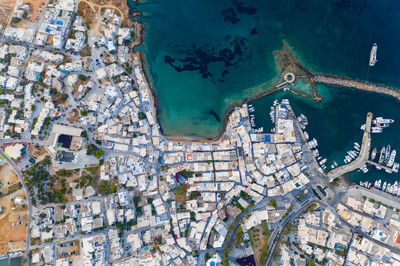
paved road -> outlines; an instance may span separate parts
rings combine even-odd
[[[332,170],[328,173],[328,177],[330,181],[332,181],[346,173],[350,172],[359,168],[363,166],[367,161],[369,157],[371,142],[371,126],[373,115],[370,111],[367,115],[365,126],[360,152],[357,158],[353,161],[348,164],[339,167]]]
[[[266,265],[272,265],[273,261],[273,258],[276,251],[280,244],[280,241],[283,235],[284,231],[284,230],[288,224],[293,222],[296,218],[307,210],[311,205],[313,203],[318,202],[315,200],[311,200],[304,205],[299,209],[288,216],[286,220],[283,223],[278,229],[275,234],[275,237],[272,233],[270,239],[272,239],[273,243],[270,247],[268,253],[267,258]]]

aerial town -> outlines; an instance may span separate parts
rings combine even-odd
[[[26,265],[305,265],[400,265],[400,201],[394,195],[357,185],[348,188],[336,179],[337,173],[328,173],[317,161],[313,147],[304,131],[303,116],[296,115],[287,98],[270,104],[275,127],[270,134],[253,130],[249,104],[236,107],[229,116],[225,131],[217,141],[173,140],[163,136],[157,120],[153,96],[144,71],[140,54],[133,51],[137,33],[126,15],[116,5],[84,0],[16,1],[15,7],[1,7],[0,74],[0,260],[11,266],[16,258]],[[364,130],[368,134],[368,123]]]

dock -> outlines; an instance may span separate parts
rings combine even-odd
[[[392,173],[392,168],[388,167],[384,165],[379,164],[375,162],[368,160],[367,163],[381,168],[389,172],[390,173]]]
[[[357,169],[361,167],[368,161],[370,152],[371,142],[371,127],[373,115],[370,111],[367,115],[366,120],[362,141],[360,152],[357,158],[353,161],[347,164],[334,169],[329,172],[328,171],[327,177],[328,176],[330,182],[331,182],[335,179],[347,173]]]
[[[400,91],[390,87],[382,85],[372,83],[364,81],[355,80],[343,77],[325,74],[313,74],[310,80],[313,83],[317,83],[334,86],[338,86],[352,88],[372,92],[384,94],[394,97],[400,101]]]

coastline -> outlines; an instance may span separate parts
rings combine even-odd
[[[225,134],[227,125],[229,121],[229,117],[235,109],[235,108],[261,97],[262,97],[275,92],[282,88],[278,86],[268,85],[267,89],[261,92],[251,96],[245,98],[240,101],[232,102],[228,108],[223,115],[223,120],[221,125],[215,138],[204,139],[198,138],[194,138],[182,136],[172,136],[166,135],[162,128],[160,121],[160,116],[161,110],[158,104],[159,101],[148,72],[148,65],[143,51],[139,51],[135,53],[140,61],[140,63],[144,78],[145,78],[149,88],[152,99],[152,103],[153,109],[155,113],[156,119],[159,126],[160,132],[165,139],[172,141],[181,142],[185,142],[206,143],[208,144],[219,141]],[[140,35],[140,42],[136,41],[134,47],[144,44],[144,32],[146,25],[143,23],[136,22],[141,25],[140,27],[141,31],[139,37]],[[279,64],[276,65],[280,69],[278,79],[282,72],[283,73],[284,69],[280,68]],[[287,45],[285,41],[284,46],[285,48]],[[278,50],[274,52],[280,53],[278,52],[282,50]]]
[[[208,144],[219,141],[223,136],[225,134],[227,125],[229,121],[229,117],[235,109],[235,108],[247,103],[256,99],[267,95],[275,92],[281,89],[281,87],[275,86],[271,88],[271,86],[266,90],[237,102],[232,102],[228,108],[223,115],[223,121],[220,127],[218,134],[215,138],[205,139],[199,139],[181,136],[169,136],[165,134],[162,128],[160,121],[159,115],[161,111],[158,105],[159,100],[155,91],[147,70],[147,64],[143,51],[137,52],[140,62],[142,71],[148,85],[152,99],[153,110],[155,111],[156,119],[158,124],[160,128],[160,131],[164,138],[171,141],[183,142],[187,142],[206,143]]]
[[[225,134],[230,115],[235,109],[237,107],[249,102],[277,91],[282,88],[275,84],[279,84],[278,79],[282,78],[284,73],[290,72],[295,74],[296,79],[301,79],[305,83],[311,84],[311,94],[290,89],[289,92],[300,97],[311,97],[315,102],[322,101],[323,97],[318,92],[316,84],[323,84],[326,82],[320,82],[315,78],[322,75],[333,77],[340,78],[350,81],[355,81],[354,79],[327,74],[313,73],[298,60],[296,54],[286,40],[282,40],[282,49],[278,49],[273,52],[275,59],[275,64],[278,70],[278,74],[276,78],[270,80],[260,92],[256,94],[237,101],[232,101],[223,115],[223,120],[219,128],[217,136],[213,138],[199,138],[182,136],[166,135],[162,127],[160,119],[160,114],[162,111],[159,105],[159,100],[149,73],[150,69],[145,55],[143,51],[139,51],[134,54],[139,58],[142,72],[151,94],[153,108],[161,135],[166,139],[171,141],[184,142],[211,143],[219,141]],[[138,38],[134,43],[133,47],[141,45],[145,42],[144,37],[146,24],[135,20],[134,23],[140,25],[134,30],[138,32],[137,36]],[[383,85],[381,86],[387,89],[396,90]],[[359,81],[363,83],[373,84],[365,81]],[[325,85],[334,86],[331,84],[327,84]],[[375,91],[380,94],[383,92]],[[355,89],[361,90],[359,87]]]

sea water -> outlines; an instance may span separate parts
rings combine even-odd
[[[284,40],[289,44],[299,60],[313,72],[328,73],[385,84],[400,89],[400,35],[396,33],[400,25],[400,5],[394,0],[381,1],[369,0],[300,0],[267,1],[263,0],[238,1],[234,0],[154,0],[137,3],[127,0],[131,8],[144,13],[138,19],[145,24],[145,43],[140,49],[144,52],[149,76],[156,94],[159,114],[158,119],[165,135],[180,136],[195,138],[215,138],[221,132],[224,115],[232,105],[275,85],[282,80],[272,52],[281,48]],[[343,88],[318,87],[325,100],[318,103],[309,98],[303,98],[281,91],[254,101],[257,125],[269,129],[272,123],[268,121],[269,106],[275,98],[289,98],[296,113],[304,113],[309,119],[308,134],[318,139],[320,155],[329,159],[326,164],[329,169],[333,159],[342,164],[347,151],[352,149],[355,141],[361,143],[361,127],[369,110],[377,116],[392,118],[397,121],[381,134],[373,134],[372,148],[389,144],[400,152],[398,137],[400,130],[399,102],[387,96]],[[351,181],[383,179],[392,183],[398,178],[398,174],[389,175],[382,171],[376,171],[371,167],[367,174],[353,172],[346,177]],[[373,67],[368,67],[369,54],[373,43],[378,43],[378,63]],[[298,90],[307,90],[306,85],[297,82]]]
[[[224,115],[230,106],[277,83],[278,70],[274,62],[273,51],[282,47],[283,40],[287,41],[301,61],[312,71],[337,74],[359,79],[366,79],[398,87],[400,76],[400,35],[396,33],[400,25],[400,5],[394,0],[383,1],[367,0],[343,0],[339,1],[327,0],[290,0],[276,1],[254,0],[243,1],[233,0],[146,0],[138,4],[128,0],[130,7],[145,14],[138,19],[145,24],[145,43],[143,47],[149,75],[158,99],[159,119],[164,134],[200,138],[215,138],[221,130]],[[375,67],[368,69],[368,63],[371,46],[375,41],[378,45],[378,61]]]

